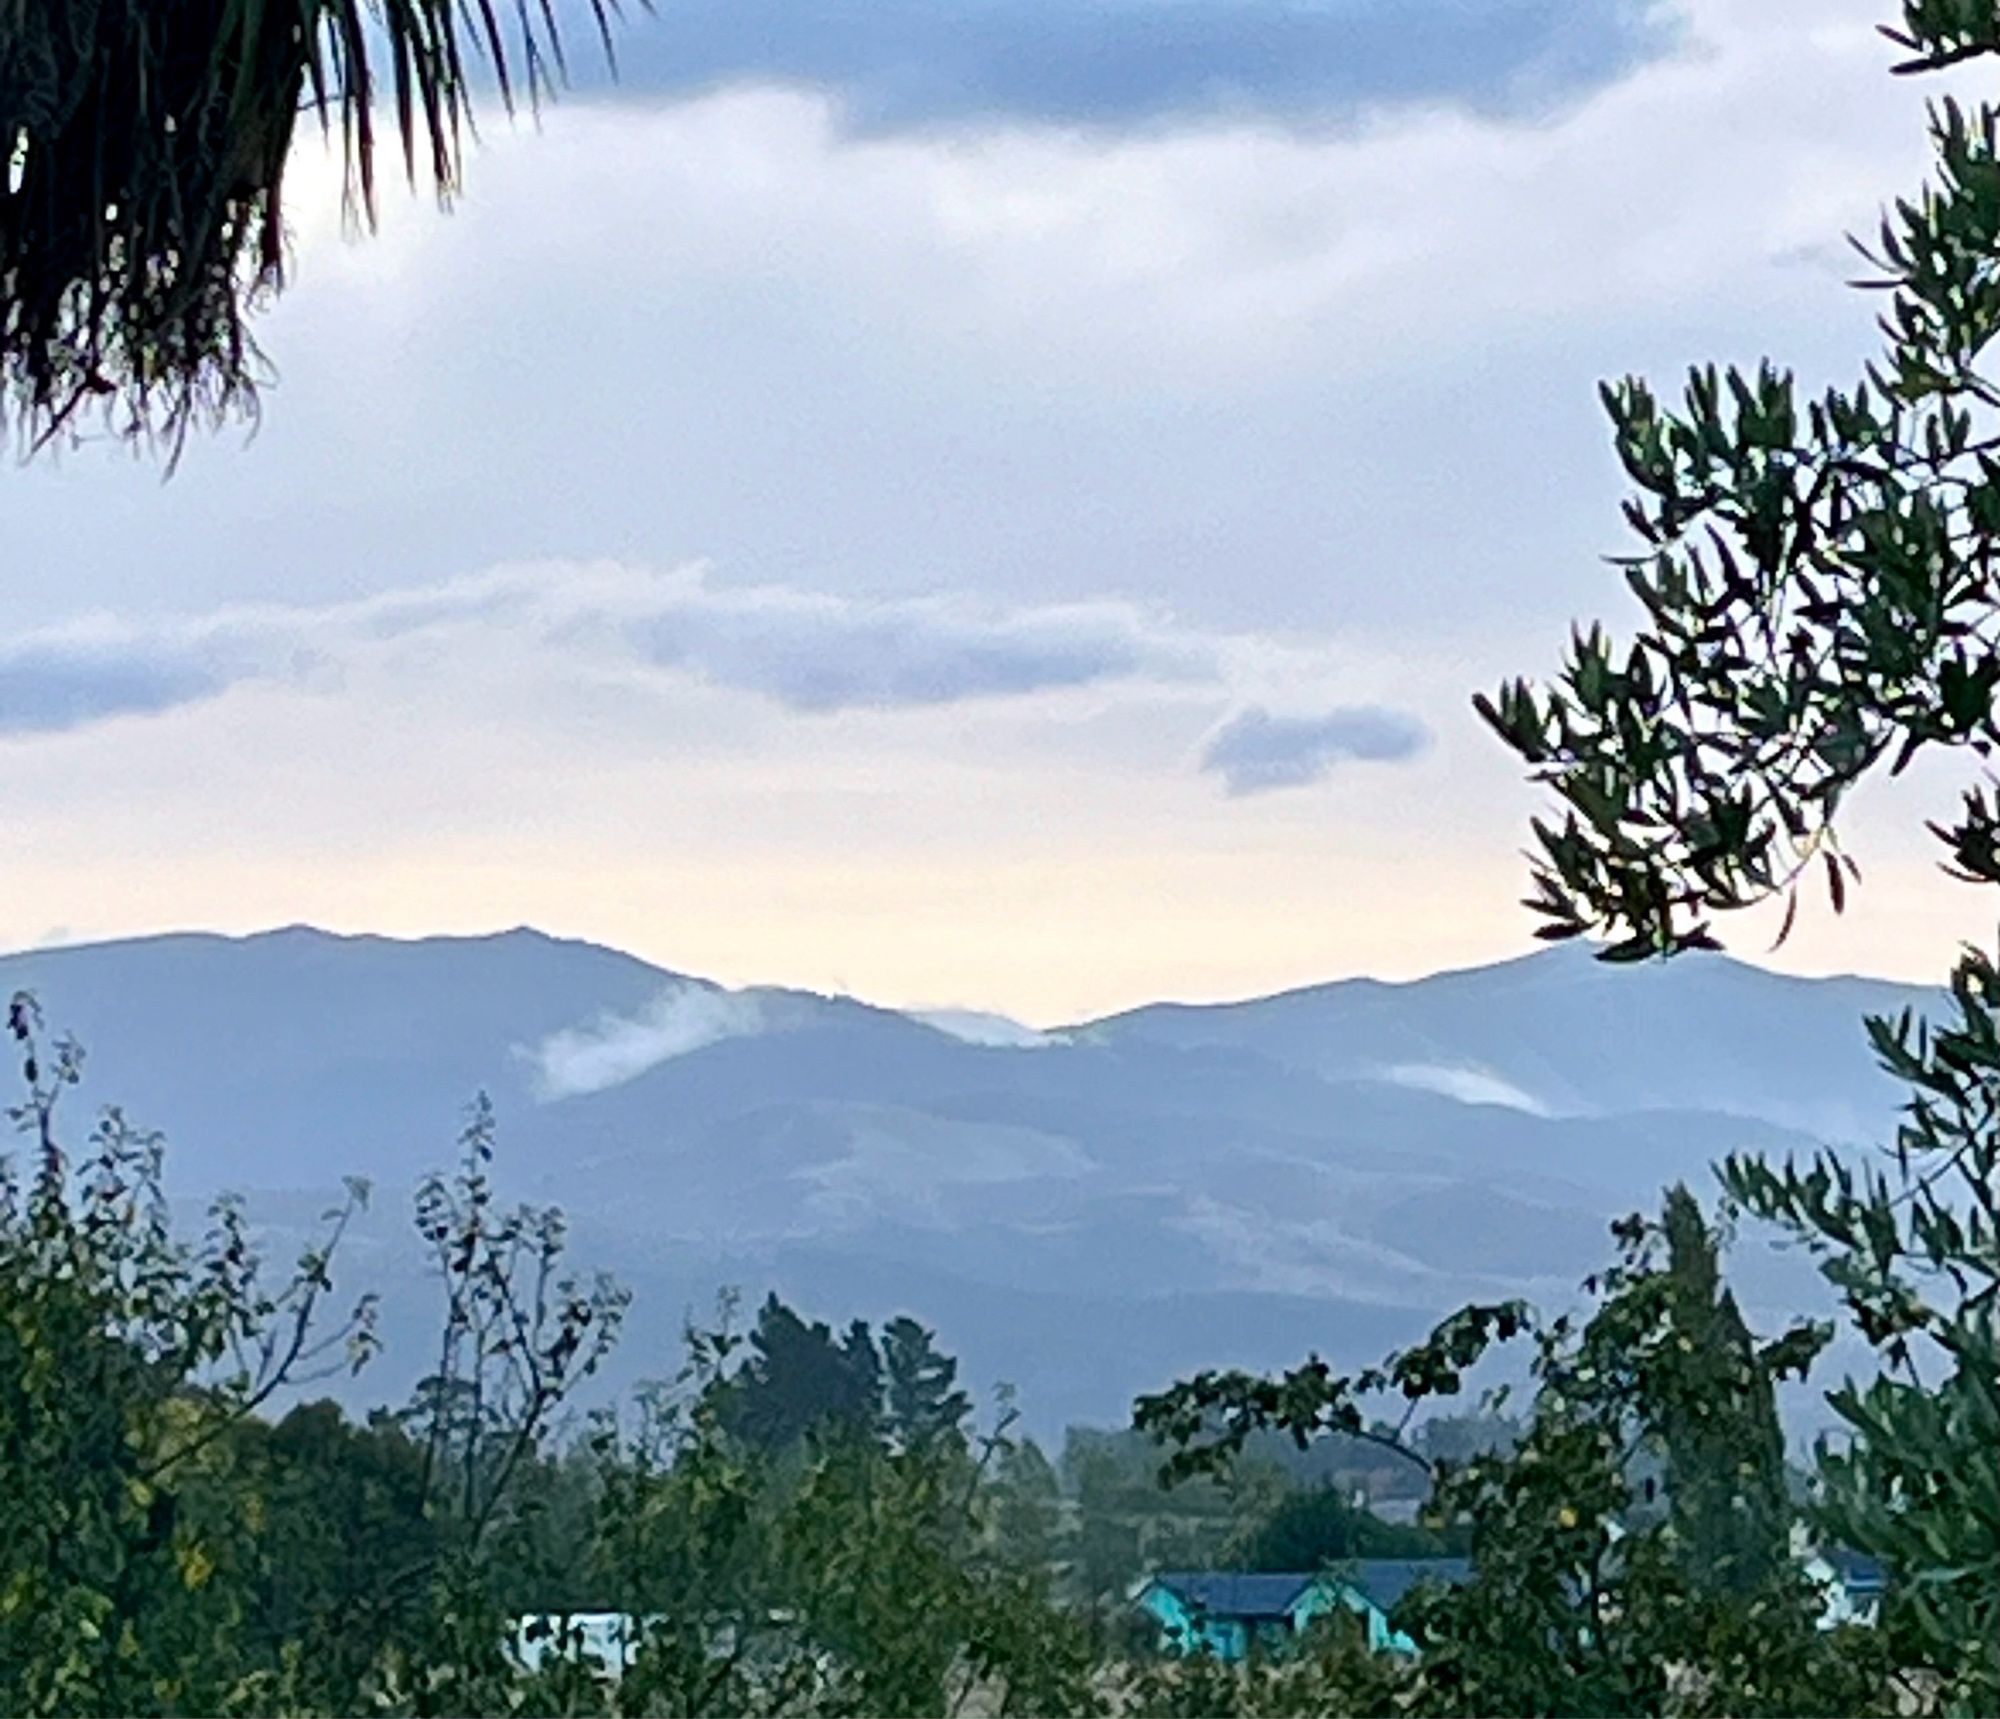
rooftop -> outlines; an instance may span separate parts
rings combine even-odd
[[[1470,1579],[1471,1563],[1461,1558],[1347,1560],[1322,1571],[1288,1572],[1162,1571],[1153,1578],[1154,1583],[1173,1592],[1184,1604],[1211,1617],[1239,1619],[1279,1619],[1287,1617],[1301,1596],[1317,1582],[1343,1583],[1354,1588],[1386,1614],[1414,1587],[1426,1580],[1455,1584]]]

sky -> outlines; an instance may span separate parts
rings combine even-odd
[[[1817,382],[1850,379],[1873,342],[1842,240],[1923,172],[1922,90],[1889,79],[1883,0],[898,0],[801,8],[771,0],[664,0],[620,26],[616,83],[574,31],[575,87],[534,121],[488,117],[454,208],[391,192],[372,238],[342,221],[338,164],[311,138],[292,167],[290,281],[257,326],[276,373],[258,426],[198,439],[173,477],[128,448],[94,441],[0,471],[0,791],[8,808],[0,945],[301,922],[406,935],[536,924],[719,980],[846,990],[894,1005],[999,1009],[1045,1025],[1159,997],[1234,997],[1361,972],[1404,977],[1527,948],[1522,849],[1536,796],[1470,713],[1472,691],[1553,668],[1572,618],[1634,619],[1606,557],[1625,548],[1598,379],[1771,354]],[[1743,925],[1732,947],[1791,969],[1934,977],[1980,924],[1976,898],[1937,879],[1918,815],[1947,805],[1948,780],[1923,775],[1863,800],[1849,841],[1867,880],[1842,920],[1815,902],[1776,957],[1767,920]]]

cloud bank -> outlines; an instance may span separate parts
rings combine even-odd
[[[98,628],[92,634],[34,633],[0,643],[0,736],[72,730],[119,715],[158,714],[251,681],[297,679],[308,666],[334,664],[375,647],[484,627],[526,640],[537,650],[577,653],[755,695],[802,714],[881,710],[1011,698],[1121,681],[1214,681],[1221,673],[1219,644],[1116,603],[1007,606],[963,598],[868,600],[775,586],[718,588],[697,568],[664,573],[614,566],[554,567],[495,571],[341,604],[236,608],[156,624]]]
[[[1429,743],[1429,733],[1419,721],[1405,713],[1374,707],[1337,708],[1319,716],[1276,715],[1261,706],[1248,707],[1230,719],[1211,736],[1202,754],[1201,769],[1221,776],[1231,797],[1317,783],[1343,761],[1402,762],[1418,756]]]
[[[0,737],[59,733],[122,716],[153,715],[214,696],[223,689],[227,679],[174,643],[116,636],[93,638],[57,634],[0,645]]]
[[[806,718],[1013,701],[1095,687],[1138,701],[1223,685],[1281,662],[1308,681],[1329,671],[1322,657],[1244,635],[1205,633],[1120,602],[1006,605],[959,596],[912,599],[846,597],[779,585],[729,587],[712,584],[699,567],[663,573],[606,563],[502,568],[430,585],[320,606],[242,606],[160,622],[0,639],[0,737],[24,741],[124,717],[160,714],[253,683],[337,689],[351,670],[368,666],[378,688],[461,675],[510,684],[542,664],[562,697],[590,684],[697,685],[742,694]],[[1317,780],[1342,759],[1395,760],[1413,755],[1428,737],[1416,718],[1381,708],[1340,709],[1318,718],[1281,717],[1253,705],[1210,737],[1201,768],[1222,774],[1232,795]]]
[[[1007,610],[952,600],[859,601],[782,589],[722,593],[695,584],[631,630],[645,657],[663,667],[689,669],[714,683],[760,693],[796,711],[813,712],[951,704],[977,698],[1017,696],[1120,679],[1212,679],[1218,671],[1213,651],[1198,640],[1170,638],[1124,604],[1070,605]]]
[[[882,0],[801,9],[782,0],[684,0],[619,32],[620,94],[686,97],[741,83],[781,83],[828,93],[857,129],[885,130],[992,121],[1113,129],[1224,116],[1320,122],[1391,104],[1450,103],[1490,114],[1530,113],[1598,87],[1670,46],[1677,35],[1663,9],[1644,0],[1219,0]],[[574,56],[579,74],[602,89],[605,82],[586,47]]]
[[[520,1053],[530,1062],[536,1094],[546,1102],[601,1091],[626,1083],[662,1063],[729,1038],[752,1036],[764,1028],[763,1011],[755,998],[691,983],[666,988],[637,1016],[603,1015],[584,1025],[561,1030]]]

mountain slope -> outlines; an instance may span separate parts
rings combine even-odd
[[[1174,1369],[1287,1354],[1303,1340],[1354,1361],[1469,1297],[1522,1293],[1557,1301],[1605,1257],[1604,1223],[1741,1146],[1803,1151],[1815,1128],[1860,1137],[1885,1125],[1896,1093],[1869,1068],[1858,1015],[1926,1000],[1923,992],[1866,981],[1793,981],[1713,958],[1635,972],[1604,968],[1567,949],[1403,985],[1356,980],[1231,1006],[1156,1005],[1050,1036],[1001,1030],[958,1014],[928,1021],[840,998],[770,988],[735,992],[615,952],[530,931],[406,942],[291,929],[250,937],[173,936],[0,956],[0,985],[36,989],[52,1022],[87,1044],[90,1102],[112,1101],[169,1136],[171,1186],[185,1200],[242,1188],[274,1231],[291,1231],[343,1173],[384,1185],[349,1265],[388,1291],[391,1358],[368,1392],[393,1395],[419,1352],[431,1294],[401,1223],[407,1186],[448,1161],[466,1102],[486,1090],[500,1120],[502,1184],[571,1211],[580,1263],[615,1270],[641,1292],[617,1377],[670,1371],[682,1313],[724,1283],[783,1289],[830,1315],[915,1312],[960,1346],[976,1379],[1011,1375],[1039,1424],[1083,1414],[1104,1420]],[[1796,1261],[1750,1264],[1751,1297],[1783,1303],[1803,1293]]]
[[[1355,979],[1231,1005],[1151,1005],[1071,1029],[1093,1042],[1241,1048],[1323,1076],[1384,1078],[1475,1094],[1483,1081],[1492,1100],[1555,1113],[1600,1114],[1646,1108],[1708,1109],[1851,1138],[1876,1136],[1897,1095],[1867,1053],[1863,1016],[1928,1006],[1935,994],[1920,988],[1858,978],[1806,979],[1776,974],[1725,957],[1693,955],[1636,967],[1609,966],[1570,944],[1490,966],[1401,983]]]

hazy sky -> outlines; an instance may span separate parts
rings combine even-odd
[[[1472,689],[1552,665],[1572,615],[1631,613],[1601,555],[1624,548],[1596,379],[1771,352],[1817,379],[1847,378],[1869,349],[1873,302],[1845,290],[1842,239],[1922,170],[1921,91],[1886,77],[1885,0],[828,0],[665,0],[622,32],[623,84],[593,74],[538,127],[490,121],[454,213],[391,195],[373,241],[342,236],[335,169],[314,142],[296,166],[293,286],[260,325],[279,374],[260,429],[195,444],[176,478],[110,445],[0,473],[0,784],[8,811],[0,942],[299,921],[408,934],[537,923],[722,979],[838,986],[889,1002],[1000,1007],[1043,1022],[1155,995],[1231,995],[1361,971],[1400,976],[1518,950],[1527,789],[1468,712]],[[1928,977],[1980,923],[1908,828],[1923,782],[1858,826],[1868,884],[1843,924],[1809,910],[1786,961]]]

